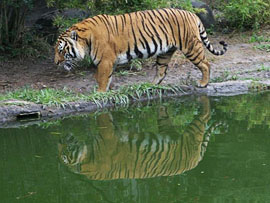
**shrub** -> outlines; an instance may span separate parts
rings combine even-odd
[[[141,10],[169,7],[180,7],[186,10],[194,11],[190,0],[169,0],[171,1],[165,0],[113,0],[115,1],[107,0],[47,0],[47,4],[50,6],[55,6],[59,8],[73,8],[90,9],[93,13],[93,15],[102,14],[100,13],[113,14],[119,14],[136,11]]]
[[[27,1],[5,0],[1,0],[0,3],[0,46],[11,45],[13,45],[17,43],[21,40],[24,27],[25,17],[27,12],[33,5],[32,1]]]
[[[89,9],[93,15],[104,14],[121,14],[135,11],[151,9],[170,7],[175,7],[180,8],[194,12],[202,10],[192,8],[191,0],[169,0],[171,1],[163,0],[117,0],[113,1],[109,0],[47,0],[48,6],[55,6],[59,8],[72,8]],[[81,20],[82,19],[66,19],[60,16],[57,16],[54,21],[54,25],[61,31],[65,30],[73,24]]]
[[[10,57],[37,57],[42,56],[42,53],[49,51],[49,47],[45,41],[38,37],[31,31],[26,29],[24,25],[26,16],[29,11],[33,8],[33,0],[1,0],[0,3],[0,51],[1,55],[4,55]]]
[[[270,24],[270,0],[229,0],[225,3],[224,1],[218,0],[220,3],[219,9],[223,11],[229,26],[235,28],[242,29],[246,29],[257,28],[261,25]]]

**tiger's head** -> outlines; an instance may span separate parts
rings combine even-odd
[[[85,40],[79,36],[75,29],[71,31],[67,30],[67,31],[60,35],[56,43],[55,48],[55,56],[54,61],[56,65],[63,65],[64,68],[69,71],[76,66],[76,63],[81,60],[85,57],[86,53],[89,53],[89,49],[87,45]]]

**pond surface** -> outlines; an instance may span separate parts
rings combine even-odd
[[[262,94],[243,95],[231,97],[189,97],[161,102],[154,102],[147,106],[138,106],[68,118],[61,120],[13,129],[0,129],[0,202],[121,202],[126,203],[149,202],[162,203],[167,202],[270,202],[270,110],[269,105],[270,93],[260,93]]]

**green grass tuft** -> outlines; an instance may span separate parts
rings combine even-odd
[[[147,99],[151,99],[153,97],[162,97],[164,94],[169,93],[182,93],[184,92],[181,88],[177,86],[167,85],[168,86],[155,85],[148,83],[141,83],[143,84],[139,84],[124,86],[122,87],[118,90],[112,90],[107,92],[101,93],[103,92],[95,92],[87,96],[84,95],[84,100],[91,101],[95,103],[97,105],[101,107],[102,105],[103,104],[112,103],[120,105],[127,105],[129,104],[131,99],[134,100],[138,100],[142,98],[143,97],[147,97]]]
[[[11,92],[6,93],[8,94],[0,95],[0,101],[13,99],[26,101],[31,102],[38,104],[41,104],[49,106],[53,106],[64,107],[65,103],[78,100],[79,98],[76,94],[66,89],[60,90],[52,89],[48,88],[48,89],[37,90],[29,88],[24,88]]]
[[[270,38],[263,35],[258,35],[255,33],[253,33],[253,34],[250,38],[249,42],[252,43],[257,43],[255,42],[259,43],[266,42],[270,42]]]
[[[260,50],[263,51],[270,52],[270,44],[260,44],[253,47],[255,47],[255,48]]]
[[[17,90],[13,92],[9,92],[5,94],[0,94],[0,101],[13,99],[26,101],[49,106],[55,106],[64,108],[69,102],[82,101],[91,101],[95,103],[99,107],[105,104],[111,103],[119,105],[128,105],[131,100],[138,100],[146,96],[148,100],[154,97],[161,97],[165,94],[170,93],[176,94],[185,92],[178,86],[169,85],[163,86],[159,85],[155,85],[148,83],[142,83],[144,84],[139,84],[124,86],[117,90],[113,90],[106,92],[97,92],[95,91],[89,94],[84,94],[76,93],[66,89],[60,90],[53,89],[47,88],[49,89],[36,90],[28,88],[24,88]]]

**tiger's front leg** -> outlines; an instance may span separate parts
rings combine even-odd
[[[97,68],[96,78],[98,85],[98,92],[105,92],[109,89],[112,78],[113,68],[114,62],[110,60],[102,60],[99,64]]]
[[[169,62],[170,62],[172,57],[176,50],[176,48],[171,48],[169,51],[163,54],[161,54],[157,56],[156,65],[156,74],[152,83],[155,84],[160,84],[164,78],[165,78],[168,67]]]
[[[167,73],[168,64],[162,65],[156,64],[156,74],[152,82],[152,84],[160,84],[163,80],[165,77]]]

